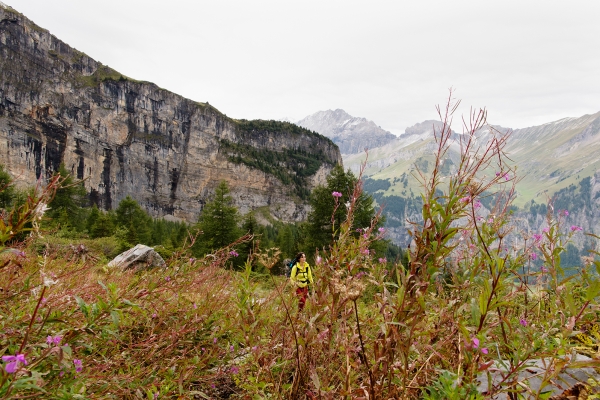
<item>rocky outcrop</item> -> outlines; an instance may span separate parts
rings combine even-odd
[[[29,185],[52,174],[63,163],[73,176],[84,181],[91,201],[103,209],[114,209],[128,194],[155,217],[168,216],[194,222],[207,199],[221,180],[227,181],[237,205],[243,213],[257,207],[269,206],[274,216],[287,221],[303,219],[307,211],[306,194],[314,185],[325,182],[324,178],[334,165],[341,162],[340,150],[329,139],[291,124],[271,121],[238,121],[227,117],[207,103],[195,102],[146,82],[131,79],[72,48],[12,9],[0,6],[0,160],[17,180]]]

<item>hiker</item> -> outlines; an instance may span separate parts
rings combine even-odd
[[[307,263],[305,254],[301,252],[296,257],[297,261],[293,267],[290,276],[291,283],[297,287],[296,292],[299,301],[298,310],[301,311],[304,307],[308,294],[309,285],[313,285],[314,283],[313,278],[309,264]]]

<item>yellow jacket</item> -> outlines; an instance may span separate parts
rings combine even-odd
[[[302,266],[298,261],[292,269],[290,277],[291,282],[298,287],[302,288],[308,286],[309,283],[314,284],[313,278],[309,264],[305,262]]]

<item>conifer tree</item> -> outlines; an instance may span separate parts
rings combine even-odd
[[[238,228],[239,214],[237,208],[233,205],[233,201],[226,181],[221,181],[215,192],[213,199],[205,205],[199,218],[197,227],[201,232],[193,248],[194,255],[202,255],[214,250],[224,247],[236,240],[240,235],[240,229]]]
[[[14,188],[12,185],[12,179],[9,173],[5,171],[4,166],[0,163],[0,209],[8,209],[12,203],[14,195]]]
[[[310,199],[312,210],[309,214],[304,235],[304,251],[308,254],[313,253],[316,248],[322,249],[338,237],[337,231],[346,218],[347,212],[347,206],[350,202],[358,179],[349,169],[346,173],[341,165],[337,165],[327,178],[327,185],[319,186],[313,190]],[[373,204],[373,197],[363,191],[355,202],[356,208],[354,213],[353,230],[369,227],[372,219],[376,214]],[[333,192],[341,194],[338,198],[338,206],[334,213],[336,201]],[[380,219],[377,226],[383,226],[384,220]]]
[[[61,164],[57,172],[63,179],[61,183],[61,187],[57,190],[55,196],[49,204],[48,216],[53,219],[55,223],[65,227],[73,227],[80,231],[85,230],[85,213],[83,209],[86,202],[86,191],[81,180],[76,182],[66,169],[65,165]]]
[[[151,218],[139,205],[136,201],[129,196],[121,201],[115,211],[116,215],[116,220],[117,226],[125,230],[125,240],[129,246],[134,246],[137,244],[149,244],[151,240],[151,229],[150,231]]]

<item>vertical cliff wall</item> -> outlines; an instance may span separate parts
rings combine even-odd
[[[48,177],[63,163],[76,178],[83,179],[92,202],[105,209],[115,208],[121,200],[129,194],[154,216],[171,216],[190,221],[195,221],[204,204],[220,180],[227,180],[239,208],[244,212],[256,207],[269,206],[273,215],[284,220],[302,220],[307,212],[306,193],[316,185],[323,182],[333,166],[341,161],[339,150],[329,139],[291,124],[272,121],[237,121],[227,117],[207,103],[194,102],[149,83],[130,79],[67,45],[14,10],[0,5],[0,160],[19,181],[29,184]]]

